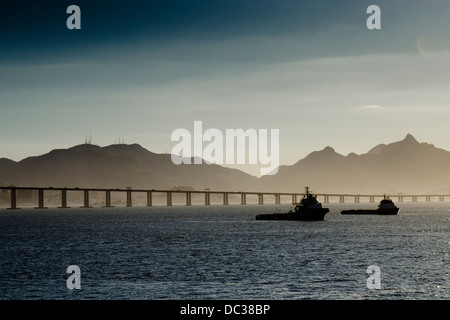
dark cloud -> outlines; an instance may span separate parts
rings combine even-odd
[[[99,46],[126,46],[144,42],[158,44],[176,40],[215,41],[239,37],[255,37],[259,36],[274,37],[302,34],[310,34],[324,30],[332,31],[335,26],[360,24],[364,19],[364,1],[282,1],[260,0],[256,1],[218,0],[188,1],[184,0],[160,1],[87,1],[83,0],[75,1],[56,0],[48,1],[21,1],[3,0],[0,5],[0,35],[2,42],[1,58],[25,59],[39,59],[68,54],[84,53],[94,50]],[[82,30],[69,31],[66,27],[66,8],[73,3],[81,7],[82,14]]]

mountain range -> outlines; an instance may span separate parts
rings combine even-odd
[[[403,140],[387,144],[379,144],[364,154],[351,153],[346,156],[339,154],[331,147],[327,147],[322,150],[313,152],[304,158],[293,164],[280,166],[277,174],[264,176],[260,178],[248,174],[242,171],[213,164],[186,164],[176,165],[172,163],[170,154],[156,154],[137,144],[118,144],[102,147],[90,144],[84,144],[65,149],[57,149],[43,155],[29,157],[17,162],[6,158],[0,158],[0,185],[30,186],[121,188],[127,187],[149,189],[191,188],[198,190],[208,189],[217,190],[287,192],[303,192],[305,186],[309,186],[314,191],[320,193],[436,193],[450,193],[450,152],[428,143],[420,143],[409,133]]]

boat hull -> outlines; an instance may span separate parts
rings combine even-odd
[[[341,211],[341,214],[354,215],[397,215],[399,208],[389,208],[389,209],[363,210],[365,209],[353,210],[345,210]]]
[[[400,209],[398,208],[393,208],[389,209],[378,209],[378,215],[397,215]]]
[[[325,215],[329,212],[329,208],[322,208],[318,209],[313,209],[305,211],[297,212],[280,213],[266,214],[260,214],[256,216],[256,220],[286,220],[309,221],[317,221],[324,220]]]

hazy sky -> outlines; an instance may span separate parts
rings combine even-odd
[[[428,0],[366,1],[362,0],[268,1],[262,0],[240,1],[177,1],[1,1],[0,10],[0,156],[16,160],[83,143],[86,136],[92,135],[92,142],[102,146],[117,142],[119,135],[127,143],[137,143],[154,152],[169,152],[175,143],[170,141],[170,135],[176,128],[185,128],[193,132],[193,120],[202,120],[204,129],[215,128],[224,131],[229,128],[280,129],[280,164],[291,164],[313,151],[332,146],[339,154],[364,153],[377,144],[396,141],[411,133],[419,140],[450,150],[450,1]],[[368,30],[366,8],[373,3],[381,7],[381,30]],[[68,30],[66,8],[74,3],[81,8],[81,30]]]

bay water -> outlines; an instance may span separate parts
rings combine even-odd
[[[337,203],[323,204],[331,209],[323,221],[310,222],[294,221],[256,221],[255,214],[289,210],[291,205],[249,205],[173,206],[96,208],[0,210],[0,300],[54,299],[131,300],[190,299],[265,299],[282,300],[315,299],[323,300],[396,299],[444,300],[450,298],[450,256],[450,202],[413,203],[403,202],[398,216],[354,215],[340,215],[342,209],[375,208],[375,203],[343,204]],[[80,268],[80,289],[68,289],[67,280],[71,275],[66,269],[74,264]],[[371,274],[367,272],[370,265],[379,267],[379,289],[369,288]]]

